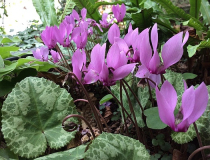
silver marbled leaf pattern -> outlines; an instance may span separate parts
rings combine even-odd
[[[33,158],[38,156],[44,153],[48,145],[52,148],[56,149],[62,147],[68,143],[72,139],[73,139],[76,132],[75,131],[70,133],[65,131],[61,126],[61,123],[64,117],[70,114],[77,114],[77,112],[71,96],[66,90],[61,88],[53,82],[42,78],[31,77],[27,77],[19,83],[17,83],[15,87],[12,91],[8,96],[5,101],[2,108],[2,131],[7,144],[13,152],[23,157],[29,158]],[[72,121],[77,122],[76,119]]]

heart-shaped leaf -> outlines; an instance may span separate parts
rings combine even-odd
[[[38,156],[44,153],[47,147],[47,144],[51,148],[57,149],[67,144],[75,135],[76,131],[70,133],[65,131],[61,126],[62,119],[66,116],[70,114],[77,114],[72,98],[66,90],[61,88],[53,82],[42,78],[31,77],[27,77],[19,83],[17,83],[15,87],[4,102],[2,109],[2,131],[7,144],[13,152],[23,157],[29,158],[33,158]]]
[[[119,160],[138,160],[149,160],[150,156],[144,145],[137,140],[124,136],[117,134],[113,134],[104,132],[94,140],[87,151],[85,156],[85,160]]]

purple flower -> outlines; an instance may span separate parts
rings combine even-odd
[[[74,53],[72,57],[72,62],[73,72],[81,82],[82,79],[82,72],[86,70],[86,55],[83,49],[82,51],[79,49],[77,49]]]
[[[64,22],[62,22],[59,27],[59,29],[57,28],[55,28],[55,33],[56,41],[64,47],[69,47],[70,43],[71,43],[69,38],[71,31],[72,33],[73,28],[73,24],[68,24]]]
[[[160,74],[163,74],[167,68],[174,64],[180,60],[183,54],[183,47],[187,40],[188,40],[189,34],[187,31],[183,40],[183,32],[181,32],[175,35],[167,41],[163,47],[162,52],[162,58],[163,62],[160,61],[160,58],[158,52],[157,53],[158,39],[157,24],[155,24],[152,29],[151,32],[151,37],[152,49],[150,45],[149,35],[149,31],[148,29],[144,30],[141,40],[140,47],[140,60],[142,64],[139,68],[135,76],[141,78],[149,78],[151,79],[158,84],[160,83]]]
[[[80,49],[85,48],[87,41],[87,39],[88,31],[84,30],[85,29],[81,27],[78,27],[74,28],[74,29],[72,33],[72,40],[76,43],[77,47],[78,48]]]
[[[59,61],[61,58],[58,52],[57,52],[53,50],[50,51],[50,52],[52,56],[53,60],[54,63],[60,62]]]
[[[129,64],[127,64],[128,60],[123,49],[124,48],[118,47],[121,45],[117,42],[113,44],[109,50],[105,62],[105,44],[101,47],[99,44],[94,47],[91,53],[91,60],[90,64],[88,68],[88,72],[85,76],[84,80],[86,84],[97,82],[95,81],[99,80],[106,86],[110,86],[115,84],[117,80],[123,79],[125,77],[134,69],[135,65],[135,63]]]
[[[174,115],[174,111],[176,107],[177,103],[177,94],[175,90],[171,84],[167,81],[165,81],[162,86],[160,90],[156,87],[156,95],[158,107],[159,115],[162,122],[166,124],[172,128],[175,132],[186,132],[191,124],[195,122],[204,112],[207,106],[208,100],[208,91],[206,85],[203,83],[199,84],[201,85],[195,89],[192,85],[188,90],[184,81],[185,90],[182,96],[182,103],[180,107],[179,112],[175,117]]]
[[[126,8],[124,4],[122,4],[120,8],[119,4],[115,5],[117,6],[113,6],[112,11],[114,15],[114,16],[117,20],[118,22],[122,22],[126,12]]]
[[[108,32],[108,39],[111,44],[114,44],[114,39],[115,37],[119,38],[120,36],[120,30],[117,24],[114,23],[110,28]]]
[[[108,13],[103,13],[102,18],[102,22],[100,19],[99,21],[102,27],[105,28],[109,28],[110,24],[111,24],[113,20],[112,18],[110,22],[107,21]]]
[[[58,29],[57,26],[52,26],[48,27],[48,25],[45,30],[41,33],[41,37],[45,45],[48,46],[49,50],[50,49],[54,48],[57,42],[56,40],[55,31]]]
[[[41,61],[48,61],[49,50],[48,50],[47,46],[42,46],[42,47],[35,49],[37,50],[31,51],[33,52],[33,56],[37,59],[39,59]]]

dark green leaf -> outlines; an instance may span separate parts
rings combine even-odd
[[[200,10],[203,17],[204,24],[205,22],[207,25],[210,24],[210,5],[208,1],[209,0],[202,0],[201,3],[201,9]]]
[[[100,100],[99,104],[101,105],[106,102],[113,98],[114,97],[110,94],[109,94],[105,96]]]
[[[0,151],[0,159],[3,160],[18,160],[18,156],[16,155],[7,148],[1,148]]]
[[[201,4],[201,0],[190,0],[190,15],[196,18],[197,20],[199,17],[199,13]]]
[[[197,75],[192,73],[184,73],[183,75],[182,73],[183,79],[187,80],[188,79],[193,79],[197,77]]]
[[[158,108],[157,107],[153,107],[153,108],[146,109],[144,112],[144,114],[146,117],[146,123],[148,127],[148,128],[155,129],[163,129],[167,127],[167,125],[163,123],[160,119],[158,111]]]

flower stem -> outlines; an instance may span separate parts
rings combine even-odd
[[[202,147],[203,147],[200,135],[198,131],[196,123],[194,122],[193,124],[195,129],[198,141],[200,149]],[[203,160],[206,160],[206,158],[205,154],[203,150],[201,150],[201,152]]]
[[[100,120],[98,116],[98,114],[95,108],[93,102],[92,104],[91,98],[90,98],[88,93],[83,85],[77,77],[73,72],[69,72],[68,74],[73,75],[71,76],[75,76],[74,77],[81,87],[83,91],[86,96],[89,103],[91,109],[93,113],[95,118],[100,131],[102,133],[104,130]]]
[[[124,85],[122,80],[120,80],[120,83],[122,83],[122,85],[126,94],[129,105],[129,107],[134,119],[136,131],[137,133],[137,137],[140,142],[143,142],[142,137],[140,134],[140,132],[136,118],[134,110],[130,99],[126,88],[125,85]]]

